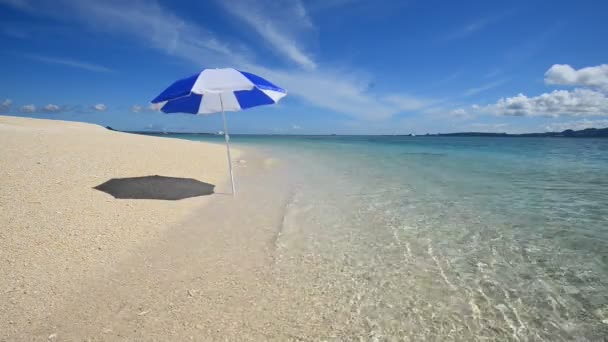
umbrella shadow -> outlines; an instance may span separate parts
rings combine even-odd
[[[210,195],[214,193],[215,185],[199,181],[195,179],[187,178],[168,177],[164,176],[155,175],[151,176],[120,178],[113,178],[93,188],[106,193],[118,199],[144,199],[167,200],[179,200],[187,198]]]

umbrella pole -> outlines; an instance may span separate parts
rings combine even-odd
[[[231,182],[232,189],[232,193],[233,197],[236,194],[234,178],[232,164],[229,141],[230,140],[228,130],[227,123],[222,101],[221,94],[219,95],[222,111],[222,115],[224,127],[224,133],[227,150],[227,155],[229,167]]]

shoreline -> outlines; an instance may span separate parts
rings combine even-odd
[[[0,339],[31,339],[34,328],[45,322],[53,312],[61,312],[63,305],[71,300],[75,293],[87,291],[81,287],[85,279],[105,280],[99,277],[133,255],[137,249],[160,240],[172,227],[189,218],[193,212],[224,196],[204,196],[171,201],[147,199],[117,199],[93,188],[113,178],[136,177],[155,175],[196,179],[217,185],[215,194],[225,192],[229,189],[225,147],[214,144],[173,139],[166,139],[114,132],[93,124],[0,116],[0,161],[3,166],[0,172],[0,226],[4,227],[0,235],[0,290],[3,294],[3,304],[0,308]],[[35,338],[48,337],[54,333],[40,333]],[[241,152],[235,148],[232,158],[239,158]]]

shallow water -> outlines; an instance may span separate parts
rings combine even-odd
[[[389,137],[270,137],[239,136],[232,138],[236,145],[253,146],[263,153],[276,157],[284,165],[276,175],[284,181],[288,199],[275,244],[275,269],[280,295],[292,300],[290,315],[294,321],[306,321],[307,331],[293,331],[293,335],[308,338],[444,340],[542,340],[553,341],[578,339],[603,340],[608,333],[608,140],[581,139]]]

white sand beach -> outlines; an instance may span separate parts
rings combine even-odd
[[[111,274],[125,275],[125,264],[162,240],[169,241],[168,234],[184,241],[171,247],[177,254],[182,253],[189,236],[166,231],[189,216],[195,209],[214,201],[222,200],[229,204],[232,198],[222,192],[228,192],[225,148],[221,145],[144,136],[115,132],[90,124],[0,116],[0,263],[0,340],[66,339],[66,332],[72,338],[110,339],[119,319],[116,312],[104,311],[99,306],[105,304],[109,307],[128,305],[114,302],[121,290],[114,286],[105,286]],[[113,178],[146,176],[155,175],[191,178],[218,185],[215,195],[172,201],[132,199],[117,199],[93,188]],[[146,265],[138,265],[129,271],[148,278],[150,282],[135,280],[133,286],[128,286],[127,300],[158,285],[157,273],[146,274]],[[222,254],[221,249],[231,247],[225,244],[214,246],[206,243],[205,252],[214,257]],[[143,307],[129,314],[139,320],[148,313]],[[233,246],[248,249],[247,239],[235,241]],[[215,287],[216,293],[229,293],[228,287]],[[144,333],[139,337],[156,339],[161,336]],[[88,317],[78,316],[78,310],[87,311]],[[195,264],[209,270],[202,259]],[[178,324],[174,319],[167,319],[164,324]],[[163,297],[170,294],[159,290],[157,296]],[[199,290],[191,290],[185,297],[191,297]],[[104,285],[95,291],[90,284]],[[58,321],[64,323],[63,330],[55,325]],[[225,241],[224,236],[216,236],[219,242]],[[115,321],[100,322],[101,317]],[[165,337],[177,335],[169,332]]]
[[[36,340],[40,341],[175,340],[296,340],[303,336],[318,338],[335,334],[335,329],[316,313],[310,300],[325,308],[327,297],[295,292],[282,267],[277,267],[277,241],[288,202],[285,181],[270,171],[281,167],[281,162],[247,149],[247,155],[236,149],[233,156],[247,160],[236,164],[238,196],[231,196],[224,145],[119,133],[91,124],[19,118],[0,116],[0,278],[0,341]],[[113,178],[138,177],[151,175],[191,178],[218,185],[215,195],[178,200],[118,199],[94,188]]]

